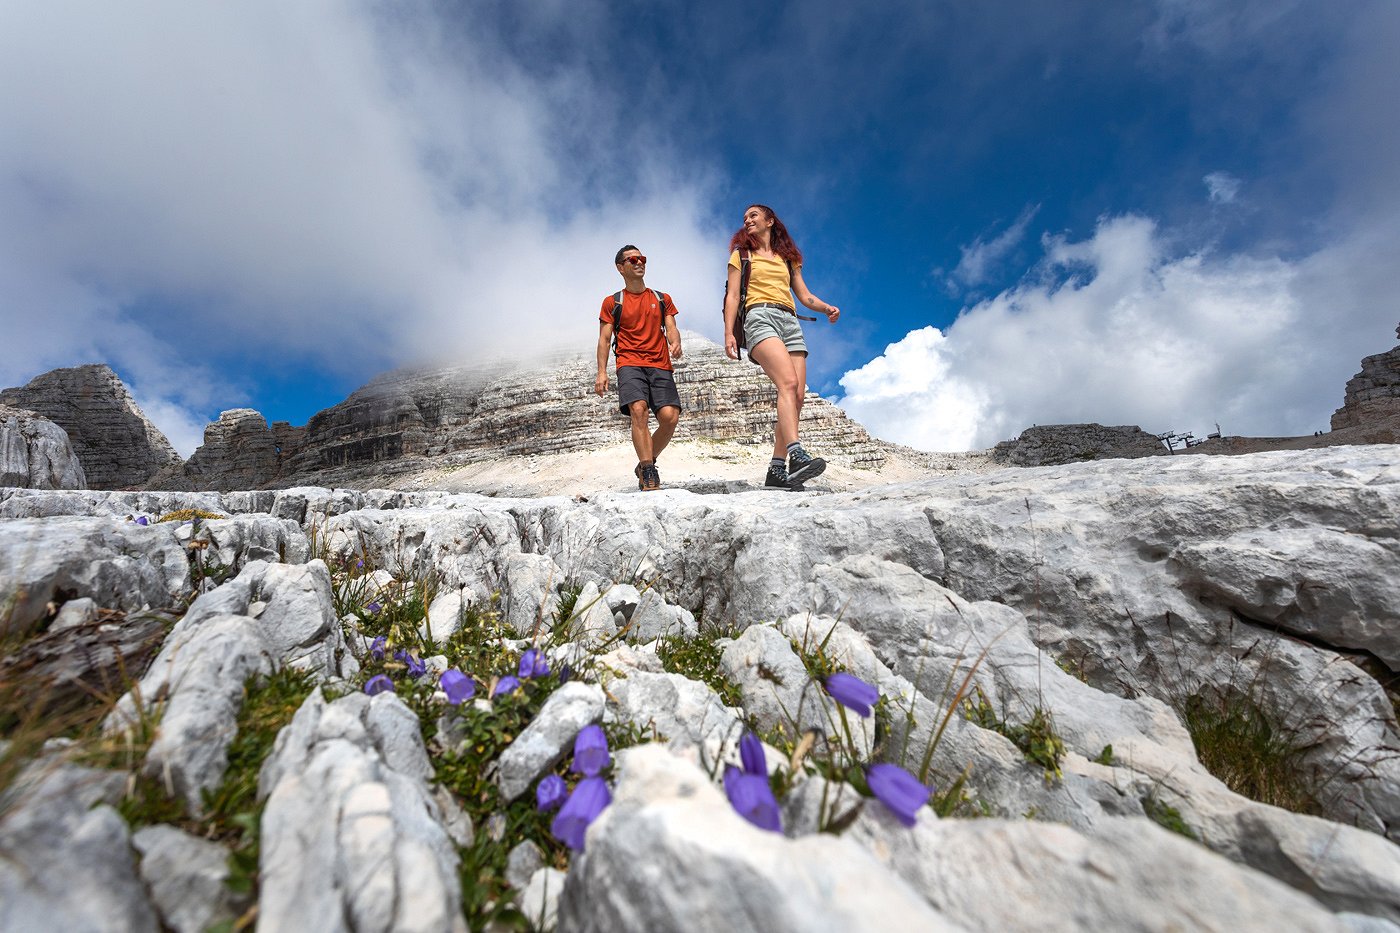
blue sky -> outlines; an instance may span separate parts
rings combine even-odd
[[[1400,262],[1399,94],[1400,5],[1390,0],[1130,0],[1102,2],[684,4],[543,0],[527,3],[56,3],[10,0],[0,14],[0,381],[15,386],[52,367],[108,361],[186,455],[221,409],[246,406],[298,425],[383,370],[419,361],[464,362],[561,343],[591,348],[598,299],[618,286],[610,257],[626,241],[650,255],[649,283],[672,292],[687,328],[717,339],[727,240],[747,203],[772,204],[806,252],[808,285],[844,310],[839,325],[808,324],[811,384],[882,437],[937,451],[983,448],[1034,423],[1085,421],[1231,434],[1301,434],[1324,428],[1362,357],[1393,346]]]

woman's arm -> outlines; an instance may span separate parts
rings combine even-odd
[[[733,335],[733,326],[739,310],[738,306],[740,286],[740,270],[733,266],[728,266],[727,288],[724,306],[724,318],[725,352],[730,359],[739,359],[737,342]]]
[[[825,302],[816,296],[808,289],[802,276],[801,266],[793,268],[792,283],[792,290],[799,301],[809,309],[826,314],[830,323],[835,323],[840,315],[840,310],[835,306]]]

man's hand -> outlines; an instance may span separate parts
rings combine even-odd
[[[725,348],[726,357],[735,360],[739,359],[738,347],[736,338],[732,334],[726,335]]]
[[[835,324],[841,314],[839,308],[833,305],[829,305],[825,313],[830,323]]]
[[[606,371],[600,371],[597,376],[595,382],[594,391],[600,397],[604,397],[608,389],[608,377]]]
[[[673,341],[668,342],[670,353],[671,360],[678,360],[682,358],[683,352],[681,342],[678,338]]]

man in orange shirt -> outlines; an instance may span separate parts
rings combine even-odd
[[[662,488],[655,460],[672,437],[682,408],[674,380],[671,361],[682,357],[680,336],[675,321],[676,309],[668,294],[646,288],[644,281],[647,258],[632,244],[619,249],[614,262],[626,286],[621,292],[604,298],[600,312],[600,333],[597,349],[597,374],[594,391],[602,398],[608,389],[607,360],[616,335],[616,368],[620,410],[631,418],[631,438],[639,461],[635,470],[641,491],[650,491]],[[648,410],[655,412],[658,426],[653,434],[649,431]]]

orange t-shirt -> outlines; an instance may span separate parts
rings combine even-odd
[[[616,366],[640,366],[671,370],[672,366],[660,316],[657,294],[664,295],[669,316],[677,313],[670,295],[647,289],[640,293],[633,294],[624,290],[621,315],[617,329]],[[599,317],[600,322],[613,323],[614,295],[608,295],[603,299]]]

